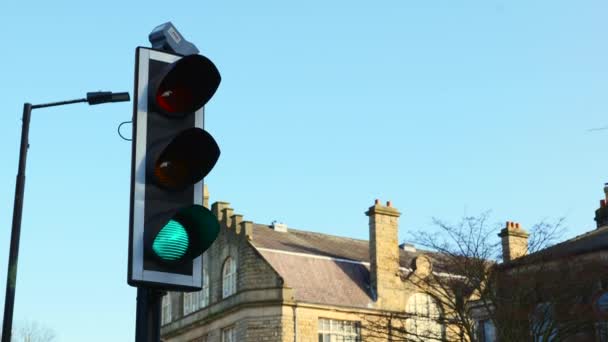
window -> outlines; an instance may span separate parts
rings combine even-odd
[[[234,326],[230,326],[232,327],[229,327],[222,329],[222,342],[236,342],[236,339]]]
[[[344,321],[319,318],[318,323],[318,342],[361,342],[360,329],[360,323],[356,321]]]
[[[595,324],[595,332],[597,336],[597,340],[600,342],[608,342],[608,321],[600,321]]]
[[[201,293],[202,291],[201,298],[201,307],[205,307],[209,305],[209,277],[207,272],[205,268],[203,268],[203,275],[202,273],[203,281],[202,288]]]
[[[408,333],[421,340],[430,339],[441,339],[443,335],[443,326],[438,322],[441,316],[440,313],[440,309],[435,300],[429,295],[421,293],[414,293],[408,300],[406,307],[406,311],[410,316],[406,321],[406,329]]]
[[[477,321],[477,332],[478,338],[480,342],[495,342],[496,340],[496,330],[494,325],[492,321],[490,320],[485,320],[481,321]]]
[[[557,336],[557,327],[554,318],[554,309],[552,303],[541,303],[536,306],[530,317],[531,327],[531,331],[534,342],[549,341],[547,342],[557,341],[556,334]]]
[[[594,310],[596,315],[599,319],[596,323],[596,334],[598,337],[597,341],[602,342],[608,342],[608,290],[607,289],[600,291],[600,293],[594,296],[593,302]],[[602,286],[601,282],[599,285]]]
[[[203,282],[201,291],[188,293],[184,293],[184,308],[183,306],[184,315],[187,315],[198,310],[203,307],[207,306],[209,301],[209,281],[207,273],[205,269],[203,269],[203,275],[202,273]]]
[[[161,311],[161,320],[162,326],[171,322],[171,310],[170,293],[168,293],[162,298]]]
[[[236,291],[236,264],[232,258],[228,257],[224,263],[222,272],[223,276],[223,299],[235,293]]]
[[[597,323],[596,324],[596,330],[599,342],[608,342],[608,321],[601,321]]]
[[[198,310],[200,307],[200,301],[199,299],[200,295],[200,291],[198,292],[183,293],[184,304],[183,311],[184,315],[187,315]]]

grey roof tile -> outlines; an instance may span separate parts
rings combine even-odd
[[[295,300],[310,303],[325,304],[349,307],[359,307],[366,308],[373,301],[369,293],[369,269],[364,264],[339,261],[327,258],[309,257],[298,255],[288,254],[282,251],[259,250],[264,257],[283,278],[286,284],[294,290]]]

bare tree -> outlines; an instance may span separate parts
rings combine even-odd
[[[54,331],[50,328],[46,327],[35,321],[26,320],[26,321],[21,322],[13,335],[12,340],[14,342],[50,342],[55,341],[56,336]]]
[[[417,292],[428,294],[442,310],[440,315],[408,313],[388,313],[365,319],[365,332],[367,336],[392,341],[432,341],[437,340],[460,341],[479,341],[478,320],[482,318],[494,325],[498,341],[527,341],[534,337],[535,341],[549,341],[559,336],[560,341],[593,329],[593,319],[587,297],[582,294],[591,294],[600,268],[606,273],[605,265],[591,262],[582,264],[571,260],[556,260],[552,254],[539,252],[555,242],[564,233],[563,218],[554,223],[543,222],[530,228],[529,253],[525,263],[500,264],[501,243],[496,237],[500,226],[488,224],[488,213],[474,217],[466,217],[456,224],[450,224],[437,219],[432,220],[440,232],[433,233],[426,230],[413,233],[411,241],[434,252],[425,255],[432,261],[434,271],[419,277],[416,272],[402,274],[403,280],[413,284]],[[409,323],[422,320],[432,320],[444,328],[440,336],[408,327]]]

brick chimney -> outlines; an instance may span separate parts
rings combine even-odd
[[[528,238],[529,234],[521,228],[519,223],[507,221],[506,226],[498,235],[502,241],[502,246],[503,262],[508,262],[525,255],[528,253]]]
[[[390,201],[385,206],[381,205],[379,200],[376,200],[374,205],[365,213],[369,218],[369,225],[370,239],[369,243],[370,259],[370,278],[372,295],[379,303],[381,307],[389,308],[391,300],[397,297],[394,294],[400,290],[401,283],[399,275],[399,254],[398,231],[398,219],[400,215],[399,211],[395,208],[393,208]]]
[[[595,212],[595,219],[597,227],[598,228],[608,225],[608,207],[605,205],[608,201],[608,183],[606,183],[604,187],[605,199],[600,200],[600,206]]]

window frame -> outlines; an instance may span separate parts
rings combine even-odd
[[[230,256],[225,259],[222,268],[222,297],[223,299],[235,294],[236,292],[237,273],[235,260]]]
[[[608,342],[608,320],[604,320],[600,321],[597,321],[595,326],[596,330],[595,332],[597,336],[597,341],[600,342]]]
[[[236,342],[236,330],[234,325],[230,325],[232,326],[228,326],[221,329],[221,342]],[[227,340],[226,337],[226,333],[230,334],[230,336]]]
[[[553,303],[549,302],[541,302],[535,306],[530,314],[530,334],[533,342],[544,341],[546,335],[548,334],[548,341],[557,341],[558,327],[555,321],[555,308]],[[542,313],[543,321],[537,320],[537,314]],[[546,331],[550,329],[552,331]]]
[[[426,331],[433,334],[438,334],[438,336],[433,336],[433,338],[445,338],[445,325],[439,322],[443,314],[441,307],[435,298],[428,294],[420,292],[414,292],[407,300],[405,311],[409,316],[406,320],[406,331],[412,330],[412,323],[414,328],[413,334],[419,337]],[[424,331],[419,331],[419,326],[429,326],[428,330]],[[437,327],[438,331],[433,330]]]
[[[205,267],[204,269],[203,267],[202,276],[203,281],[201,293],[202,292],[201,300],[200,304],[202,309],[203,308],[209,306],[210,302],[209,301],[210,291],[209,276],[207,271]]]
[[[361,331],[361,322],[352,320],[342,320],[323,317],[318,317],[317,322],[317,335],[319,341],[328,342],[332,342],[338,340],[348,342],[362,342]]]
[[[496,342],[497,340],[496,333],[496,329],[494,324],[492,320],[488,319],[483,319],[485,320],[480,320],[476,322],[476,326],[477,334],[476,334],[480,342]],[[486,328],[487,327],[488,327],[491,326],[491,329],[492,333],[491,338],[488,338],[488,332]]]
[[[168,291],[166,295],[162,297],[161,302],[161,326],[164,325],[171,323],[172,319],[171,295],[170,291],[169,293]]]
[[[203,280],[202,287],[201,291],[189,292],[185,292],[183,295],[183,315],[185,316],[197,311],[209,305],[209,282],[208,275],[205,269],[203,267],[202,280]]]

